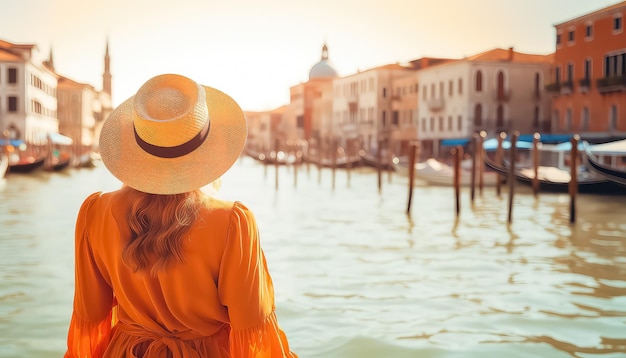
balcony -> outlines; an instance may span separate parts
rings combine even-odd
[[[558,93],[560,92],[561,84],[558,82],[554,82],[556,83],[551,83],[546,85],[544,89],[548,92]]]
[[[445,106],[445,101],[441,98],[435,98],[437,99],[433,99],[427,100],[427,104],[430,111],[434,112],[442,110]]]
[[[494,94],[494,98],[496,101],[503,102],[509,101],[511,97],[511,90],[509,89],[499,89],[501,90],[496,90],[496,92]]]
[[[611,77],[606,77],[598,79],[596,83],[599,92],[602,93],[621,92],[626,91],[626,76],[613,76]]]
[[[567,80],[569,81],[562,82],[560,86],[560,93],[563,95],[567,95],[572,93],[573,89],[573,83],[571,80]]]
[[[584,93],[588,93],[590,88],[590,82],[591,82],[589,78],[584,78],[579,80],[579,92]]]

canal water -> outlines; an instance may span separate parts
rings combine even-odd
[[[275,284],[278,319],[289,339],[293,351],[303,357],[626,357],[626,197],[578,195],[576,224],[569,224],[569,196],[545,193],[535,198],[527,188],[519,186],[513,202],[513,222],[507,226],[508,198],[505,191],[499,199],[493,188],[485,188],[471,204],[469,189],[462,191],[460,217],[456,220],[453,189],[416,183],[410,215],[406,215],[408,192],[407,178],[384,174],[380,192],[377,173],[369,169],[337,170],[333,178],[332,170],[301,167],[295,176],[292,167],[264,167],[248,157],[241,159],[224,177],[218,197],[243,201],[256,214],[267,259]],[[59,173],[39,172],[26,175],[9,175],[0,185],[0,357],[59,357],[63,355],[73,295],[73,234],[75,217],[82,200],[93,191],[118,189],[120,183],[101,165],[91,169],[73,169]]]

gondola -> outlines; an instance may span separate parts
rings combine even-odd
[[[578,193],[595,194],[603,194],[626,195],[626,188],[608,180],[603,176],[591,171],[586,166],[580,165],[577,174]],[[569,170],[564,169],[552,166],[538,166],[538,176],[539,190],[547,192],[565,193],[569,191],[569,184],[571,177]],[[534,176],[534,170],[532,167],[524,166],[519,168],[515,168],[514,176],[517,181],[526,185],[532,186]],[[484,160],[486,166],[497,172],[506,178],[508,177],[510,168],[506,163],[499,164],[494,162],[494,160],[485,155]]]
[[[626,167],[624,166],[620,167],[603,163],[599,156],[600,155],[612,157],[619,161],[623,160],[626,156],[626,140],[621,140],[592,146],[588,145],[585,146],[585,151],[586,163],[593,172],[597,173],[610,181],[626,187]]]
[[[35,158],[29,157],[29,158],[18,161],[19,162],[9,163],[9,168],[8,173],[29,173],[43,166],[46,158],[45,157]]]

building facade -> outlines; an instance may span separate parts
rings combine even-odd
[[[58,132],[59,126],[57,115],[57,84],[59,76],[44,64],[44,60],[35,44],[17,44],[6,41],[0,40],[0,134],[2,138],[23,142],[27,151],[33,148],[38,148],[46,143],[48,132]]]
[[[333,97],[332,114],[333,122],[332,139],[338,141],[342,146],[346,146],[348,141],[356,140],[362,150],[369,154],[377,153],[380,144],[386,149],[392,146],[391,142],[395,132],[401,130],[400,121],[400,106],[396,102],[394,111],[393,101],[399,99],[393,95],[394,81],[402,81],[415,72],[409,65],[390,64],[362,71],[351,75],[335,79],[333,83]],[[415,82],[410,77],[407,82]],[[404,86],[396,83],[397,88]]]
[[[513,48],[505,49],[498,48],[472,56],[419,70],[418,74],[420,90],[418,111],[419,123],[419,137],[423,150],[436,157],[444,154],[442,147],[447,139],[467,139],[477,132],[484,131],[490,136],[495,136],[500,132],[518,131],[524,133],[539,131],[545,132],[549,130],[550,98],[543,88],[549,79],[552,60],[552,55],[535,55],[516,52]]]
[[[626,136],[626,33],[624,29],[626,17],[626,2],[622,2],[556,25],[556,48],[554,58],[554,69],[548,89],[553,94],[552,119],[555,131],[563,133],[578,133],[584,138],[598,138],[607,139]]]

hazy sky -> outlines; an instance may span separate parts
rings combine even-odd
[[[554,51],[554,25],[619,2],[613,0],[268,0],[0,0],[0,38],[11,42],[36,44],[46,58],[51,47],[56,71],[78,82],[89,83],[101,90],[105,43],[109,40],[113,81],[113,101],[115,106],[130,96],[150,77],[163,73],[178,73],[228,93],[246,110],[267,110],[289,103],[289,87],[308,80],[308,71],[320,58],[322,45],[327,42],[331,61],[341,76],[387,63],[412,60],[425,56],[458,58],[475,54],[497,47],[513,47],[520,52],[546,54]]]

